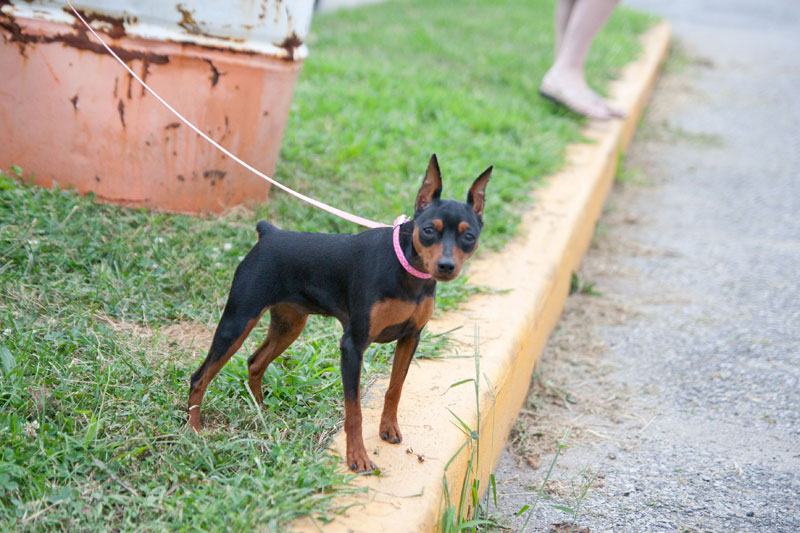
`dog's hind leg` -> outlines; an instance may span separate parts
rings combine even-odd
[[[240,347],[253,328],[266,310],[266,307],[258,310],[247,308],[251,306],[233,306],[230,298],[214,335],[211,347],[206,358],[200,367],[191,377],[189,401],[189,425],[198,432],[200,428],[200,406],[207,386],[231,357]]]
[[[263,400],[261,387],[263,376],[269,364],[283,353],[297,338],[305,327],[308,315],[287,304],[279,304],[270,308],[271,319],[267,336],[263,343],[248,359],[248,376],[249,386],[257,403],[261,404]]]

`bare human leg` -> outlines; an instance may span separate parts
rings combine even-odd
[[[555,36],[554,59],[557,58],[560,50],[569,20],[572,9],[574,7],[576,0],[558,0],[555,9]]]
[[[622,112],[614,108],[588,86],[584,76],[584,64],[590,47],[596,35],[606,22],[618,0],[559,0],[555,11],[556,41],[556,59],[542,80],[540,91],[543,95],[560,103],[577,113],[593,119],[606,120],[616,116],[625,116]]]

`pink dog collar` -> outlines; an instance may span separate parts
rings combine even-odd
[[[409,263],[400,246],[399,237],[400,225],[410,220],[406,215],[400,215],[395,220],[393,224],[393,245],[396,256],[399,262],[408,273],[420,279],[431,279],[431,275],[420,271],[415,268]]]

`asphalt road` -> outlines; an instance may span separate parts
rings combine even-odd
[[[800,7],[795,0],[754,1],[631,0],[625,3],[670,19],[682,56],[670,62],[625,161],[627,184],[613,192],[595,244],[585,259],[580,278],[595,286],[569,303],[564,322],[544,356],[537,387],[560,391],[549,395],[535,392],[517,426],[517,447],[536,459],[528,462],[505,451],[497,472],[499,508],[493,514],[515,532],[525,519],[512,517],[523,505],[531,503],[553,457],[552,446],[541,445],[541,465],[537,470],[536,443],[573,427],[573,435],[554,468],[547,501],[540,502],[527,529],[531,531],[549,530],[555,524],[572,522],[572,516],[550,504],[576,508],[582,480],[593,478],[574,524],[592,531],[737,531],[800,532],[800,165]],[[565,415],[547,418],[546,400]]]

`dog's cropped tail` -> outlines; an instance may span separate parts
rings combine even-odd
[[[277,229],[274,225],[266,221],[258,221],[256,228],[258,234],[258,238],[260,239],[271,232]]]

